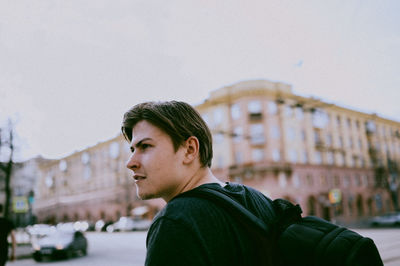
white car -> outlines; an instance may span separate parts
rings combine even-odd
[[[400,212],[391,212],[393,213],[389,213],[379,216],[377,216],[371,219],[370,224],[375,227],[380,226],[400,226]]]
[[[107,225],[106,231],[108,232],[121,231],[137,231],[146,230],[150,227],[151,223],[151,221],[149,220],[145,220],[141,219],[139,220],[133,219],[129,217],[120,217],[120,219],[116,222],[115,223],[108,226]]]

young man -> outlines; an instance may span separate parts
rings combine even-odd
[[[14,226],[12,222],[7,219],[3,217],[3,205],[0,204],[0,266],[4,266],[5,265],[8,258],[8,241],[7,239],[9,235],[11,236],[12,246],[10,259],[11,261],[15,260],[15,254],[16,242],[14,232]]]
[[[213,153],[211,134],[206,124],[196,110],[187,103],[173,101],[169,102],[148,102],[136,105],[124,114],[122,126],[123,134],[130,143],[131,154],[126,167],[132,170],[138,196],[142,199],[162,198],[168,203],[165,207],[154,219],[147,236],[147,246],[146,265],[208,265],[265,265],[272,264],[272,257],[265,253],[273,253],[273,245],[266,243],[270,248],[260,247],[259,235],[253,232],[241,224],[224,209],[205,199],[194,197],[185,197],[189,191],[198,189],[205,186],[228,194],[254,214],[265,221],[269,221],[275,217],[273,210],[267,208],[272,204],[265,204],[269,199],[259,192],[246,186],[229,183],[224,183],[217,179],[210,170]]]

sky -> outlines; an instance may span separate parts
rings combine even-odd
[[[196,105],[205,100],[211,91],[243,80],[262,79],[287,83],[293,85],[293,92],[305,96],[311,96],[355,110],[371,113],[400,122],[400,48],[400,1],[348,0],[246,0],[204,0],[200,1],[186,0],[153,1],[149,0],[18,0],[0,0],[0,126],[10,117],[14,122],[17,135],[17,160],[24,160],[40,154],[46,158],[59,158],[119,135],[123,112],[139,102],[153,100],[181,100]]]

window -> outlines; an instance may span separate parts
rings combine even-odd
[[[339,176],[335,175],[334,178],[334,185],[335,187],[339,187],[340,185],[340,180]]]
[[[271,133],[271,135],[273,139],[279,139],[280,137],[280,131],[278,126],[274,125],[270,127]]]
[[[323,187],[327,186],[328,185],[327,178],[325,175],[321,175],[320,180],[320,186]]]
[[[243,139],[243,128],[241,127],[235,127],[233,131],[234,136],[233,137],[233,141],[236,143],[238,143],[242,141]]]
[[[309,174],[306,176],[307,185],[309,186],[313,186],[314,184],[313,176]]]
[[[339,145],[339,147],[343,147],[344,146],[343,143],[343,137],[341,136],[340,135],[338,139]]]
[[[350,130],[351,128],[352,122],[350,118],[348,118],[347,121],[347,125]]]
[[[59,163],[59,169],[63,172],[67,171],[68,166],[66,161],[65,160],[61,160]]]
[[[234,120],[239,119],[241,115],[241,113],[240,106],[237,104],[233,104],[231,107],[231,115]]]
[[[301,139],[302,141],[306,141],[306,134],[305,130],[301,130]]]
[[[318,164],[322,164],[322,156],[321,152],[317,151],[315,153],[315,163]]]
[[[321,145],[322,143],[321,134],[318,130],[314,130],[314,139],[315,145]]]
[[[218,108],[214,110],[213,115],[213,121],[215,126],[217,126],[221,124],[223,120],[223,114],[222,109]]]
[[[269,115],[270,114],[276,114],[278,109],[277,104],[273,101],[269,101],[267,105]]]
[[[258,148],[257,149],[253,149],[252,152],[252,157],[253,161],[258,162],[263,161],[264,159],[264,149]]]
[[[248,105],[248,108],[250,121],[258,121],[262,119],[262,109],[261,102],[259,101],[250,101]]]
[[[340,166],[344,166],[345,164],[345,154],[342,152],[340,152],[338,158],[338,163]]]
[[[287,129],[287,139],[290,141],[294,141],[295,139],[295,128],[292,126],[288,126]]]
[[[282,172],[280,173],[279,174],[278,179],[279,185],[281,188],[285,188],[287,185],[287,180],[286,175]]]
[[[332,151],[328,151],[327,154],[327,163],[331,165],[335,164],[334,163],[334,155]]]
[[[304,115],[303,109],[298,107],[298,108],[295,109],[295,111],[296,119],[301,120],[303,119]]]
[[[109,156],[113,159],[115,159],[119,157],[120,150],[119,143],[115,141],[111,143],[109,147]]]
[[[92,174],[91,169],[89,166],[85,166],[83,176],[85,180],[89,180],[90,179]]]
[[[363,175],[362,178],[363,182],[363,186],[368,187],[368,176],[367,175]]]
[[[300,187],[301,181],[300,183],[300,179],[297,173],[293,173],[292,178],[293,186],[297,188]]]
[[[213,139],[215,144],[219,144],[223,142],[224,141],[224,137],[223,133],[218,132],[220,133],[216,133],[213,135]]]
[[[313,126],[317,128],[323,128],[328,124],[329,120],[329,118],[326,112],[322,110],[318,109],[313,113],[312,120]]]
[[[367,132],[371,133],[372,131],[372,133],[376,131],[376,126],[374,122],[372,121],[367,121],[366,123],[365,121],[365,126],[367,130]]]
[[[358,187],[360,186],[362,181],[361,180],[361,176],[358,174],[356,174],[354,179],[355,183],[355,186]]]
[[[308,154],[306,150],[304,150],[303,153],[303,163],[308,163],[309,158],[308,160]]]
[[[235,160],[236,164],[240,164],[243,163],[243,153],[239,151],[235,152]]]
[[[81,156],[81,160],[84,165],[87,165],[90,161],[90,156],[88,152],[83,152]],[[127,146],[129,145],[124,145]]]
[[[341,120],[340,116],[337,116],[336,121],[337,126],[340,127],[341,125]]]
[[[345,177],[344,175],[343,181],[343,185],[345,188],[349,187],[350,183],[350,177],[346,175]]]
[[[274,162],[276,162],[280,161],[280,153],[279,149],[274,149],[272,152],[272,158]]]
[[[361,167],[366,167],[366,161],[364,157],[361,157],[360,159]]]
[[[253,100],[248,103],[248,110],[250,114],[255,113],[253,114],[260,113],[262,112],[262,109],[261,102],[257,100]]]
[[[285,107],[285,115],[286,117],[290,117],[293,116],[293,110],[291,106],[287,105]]]
[[[290,149],[289,152],[289,158],[290,162],[295,163],[297,162],[297,155],[296,150],[292,149]]]
[[[48,188],[50,188],[54,187],[54,177],[50,174],[48,174],[45,180],[45,183]]]
[[[263,144],[265,141],[264,133],[264,129],[263,124],[254,124],[250,126],[250,130],[251,142],[253,144]]]
[[[221,169],[222,168],[224,167],[224,160],[223,156],[219,155],[216,159],[217,159],[217,168]]]
[[[332,136],[329,132],[326,136],[326,144],[327,146],[331,146],[332,144]]]

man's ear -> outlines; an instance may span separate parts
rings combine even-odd
[[[193,162],[197,157],[198,159],[199,151],[199,142],[197,138],[198,137],[192,136],[185,141],[185,151],[184,162],[185,164],[189,164]]]

